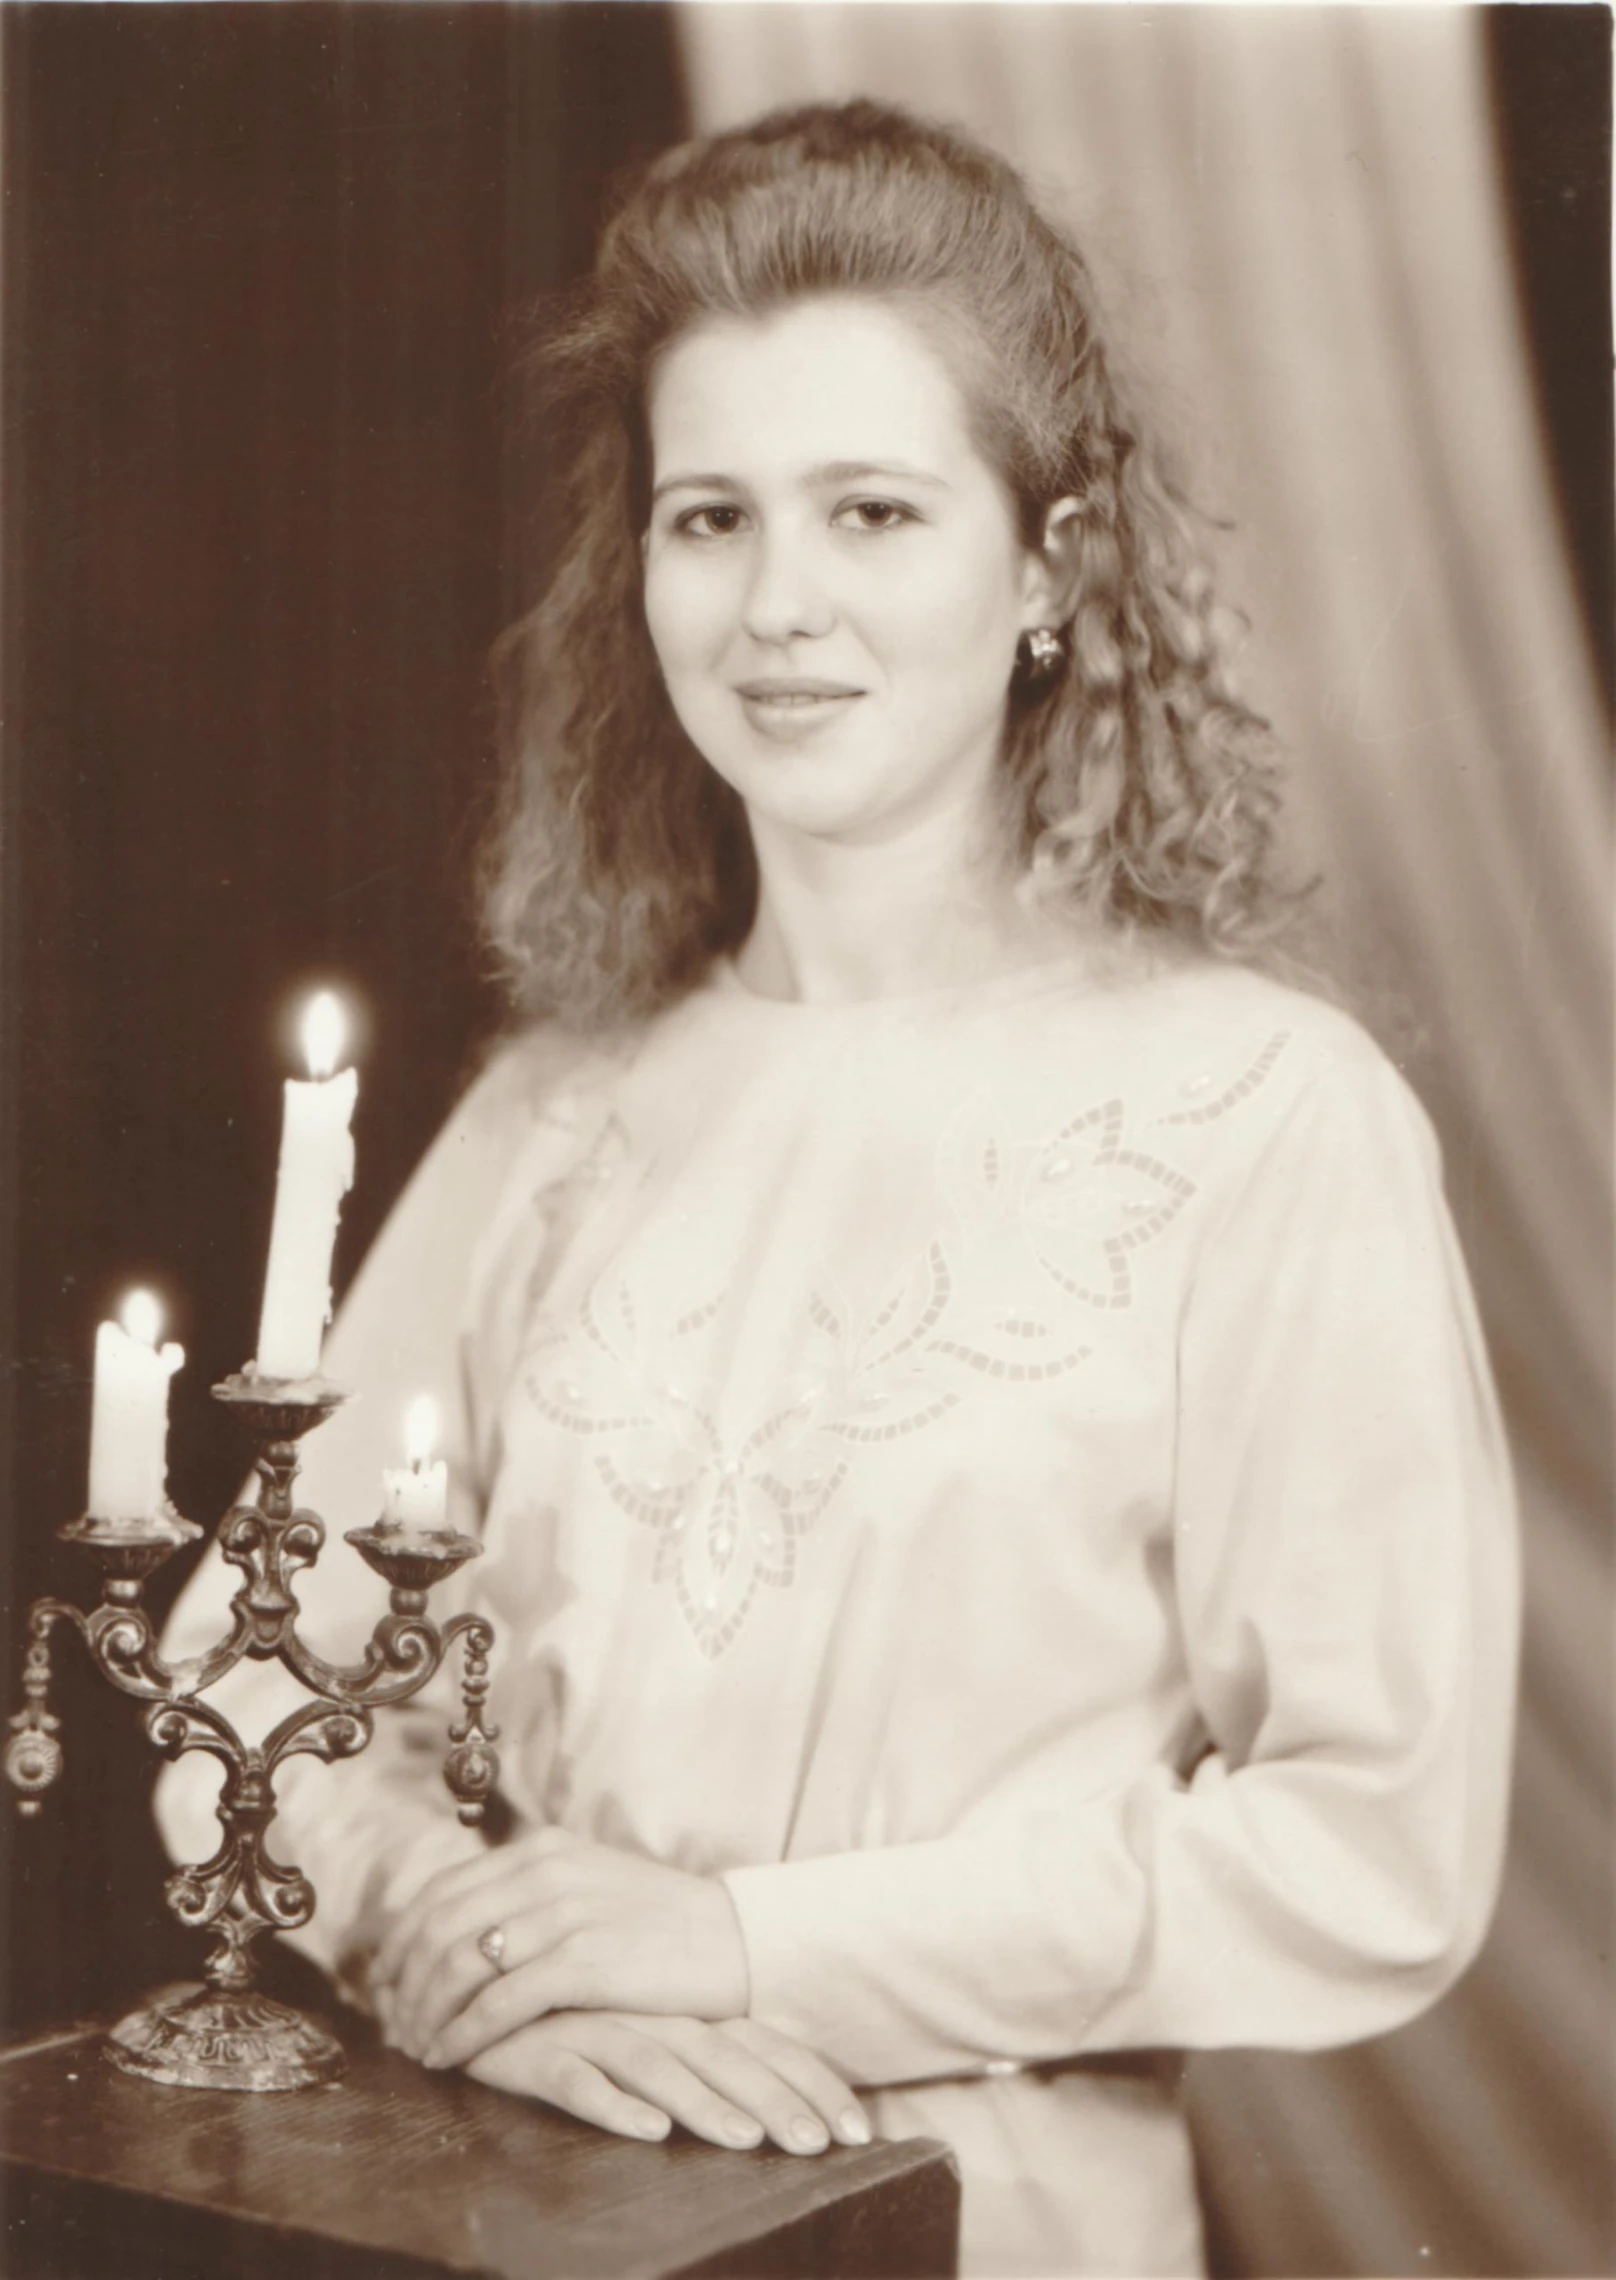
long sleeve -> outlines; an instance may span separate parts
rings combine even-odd
[[[747,1941],[754,2015],[802,2038],[865,2082],[898,2082],[1004,2060],[1036,2061],[1124,2047],[1325,2046],[1387,2030],[1426,2006],[1460,1973],[1480,1943],[1495,1893],[1503,1844],[1517,1627],[1516,1556],[1509,1469],[1474,1312],[1442,1198],[1436,1146],[1413,1096],[1366,1042],[1324,1053],[1205,1233],[1180,1316],[1172,1560],[1178,1629],[1207,1748],[1186,1778],[1165,1763],[1090,1795],[1054,1795],[1012,1813],[983,1810],[935,1840],[733,1869],[725,1876]]]
[[[322,1368],[356,1395],[306,1446],[297,1499],[324,1515],[328,1537],[318,1565],[299,1576],[300,1634],[330,1661],[354,1660],[386,1606],[385,1587],[341,1539],[344,1528],[369,1523],[380,1507],[382,1469],[402,1458],[402,1418],[412,1396],[430,1392],[438,1402],[451,1481],[451,1518],[473,1534],[480,1526],[483,1492],[462,1368],[462,1335],[470,1288],[513,1163],[543,1120],[543,1100],[561,1059],[552,1041],[540,1038],[509,1049],[474,1084],[422,1161],[357,1275],[326,1344]],[[412,1703],[376,1712],[372,1741],[361,1756],[329,1765],[301,1756],[286,1760],[277,1776],[277,1813],[268,1838],[275,1855],[306,1870],[317,1892],[317,1915],[292,1941],[333,1972],[379,1909],[398,1904],[438,1867],[481,1848],[480,1833],[460,1827],[440,1771],[456,1701],[455,1672],[446,1666]],[[217,1765],[193,1753],[164,1771],[155,1800],[159,1826],[174,1857],[199,1861],[217,1845]],[[217,1638],[239,1576],[211,1547],[175,1608],[163,1645],[170,1660],[196,1653]],[[251,1741],[308,1695],[277,1662],[240,1664],[209,1696]],[[470,1572],[434,1593],[432,1612],[440,1620],[462,1601]]]

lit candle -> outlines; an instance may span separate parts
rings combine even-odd
[[[96,1340],[89,1476],[88,1512],[91,1517],[117,1523],[150,1519],[165,1510],[169,1380],[185,1359],[181,1347],[172,1343],[156,1348],[162,1319],[152,1294],[139,1289],[129,1294],[122,1310],[124,1323],[102,1322]]]
[[[350,1125],[357,1094],[357,1074],[352,1068],[333,1076],[345,1040],[341,1007],[331,993],[321,992],[311,1001],[303,1023],[303,1042],[312,1081],[287,1080],[275,1206],[255,1369],[259,1375],[284,1379],[304,1378],[318,1370],[323,1332],[331,1311],[331,1261],[341,1201],[353,1182],[354,1154]]]
[[[447,1468],[444,1459],[432,1457],[438,1429],[438,1407],[430,1396],[422,1395],[413,1400],[407,1413],[405,1438],[408,1463],[406,1468],[383,1469],[384,1503],[382,1525],[442,1530],[447,1527]]]

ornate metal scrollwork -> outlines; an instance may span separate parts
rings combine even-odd
[[[227,1635],[202,1656],[172,1667],[163,1660],[141,1597],[148,1574],[201,1531],[169,1511],[132,1525],[76,1520],[60,1532],[95,1555],[102,1573],[101,1602],[88,1613],[55,1598],[34,1603],[24,1664],[24,1707],[12,1717],[4,1767],[23,1814],[34,1814],[63,1767],[59,1720],[48,1708],[50,1633],[64,1619],[81,1633],[100,1671],[119,1689],[148,1703],[147,1734],[167,1757],[202,1749],[221,1761],[220,1844],[209,1860],[177,1869],[164,1889],[179,1922],[213,1936],[201,1990],[155,2001],[114,2028],[106,2053],[121,2068],[167,2084],[256,2090],[288,2088],[333,2079],[345,2065],[340,2045],[319,2022],[256,1992],[252,1943],[261,1933],[296,1929],[312,1918],[316,1894],[306,1875],[270,1853],[265,1834],[275,1814],[275,1774],[287,1757],[304,1753],[332,1763],[366,1748],[377,1708],[407,1701],[437,1673],[454,1642],[464,1643],[463,1717],[450,1727],[445,1777],[463,1822],[476,1823],[498,1779],[497,1729],[485,1721],[492,1628],[482,1616],[460,1614],[440,1627],[427,1614],[427,1592],[481,1550],[476,1540],[446,1531],[408,1532],[378,1524],[348,1537],[390,1588],[389,1605],[356,1664],[340,1667],[321,1658],[298,1637],[294,1577],[317,1560],[326,1538],[322,1520],[291,1501],[301,1437],[331,1414],[344,1395],[321,1379],[290,1385],[239,1376],[214,1389],[258,1438],[258,1501],[227,1512],[217,1532],[220,1552],[243,1573]],[[259,1745],[248,1745],[202,1694],[244,1659],[282,1661],[313,1697],[287,1714]]]

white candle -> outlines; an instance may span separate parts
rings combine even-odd
[[[165,1508],[169,1380],[185,1359],[181,1348],[172,1342],[156,1349],[162,1319],[156,1302],[149,1292],[137,1289],[124,1301],[123,1324],[103,1322],[97,1330],[90,1453],[88,1515],[108,1522],[131,1522],[152,1518]]]
[[[447,1525],[447,1468],[444,1460],[431,1458],[438,1427],[437,1404],[425,1394],[412,1402],[406,1418],[406,1450],[409,1462],[405,1468],[383,1470],[384,1499],[383,1525],[443,1530]]]
[[[263,1376],[294,1380],[318,1370],[323,1332],[331,1310],[331,1262],[341,1201],[353,1182],[354,1154],[350,1125],[357,1094],[357,1074],[351,1069],[332,1075],[343,1046],[344,1026],[340,1004],[326,991],[312,999],[303,1024],[303,1041],[312,1081],[287,1080],[275,1206],[255,1368]]]

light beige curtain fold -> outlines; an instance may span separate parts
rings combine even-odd
[[[729,124],[784,101],[868,93],[962,122],[1015,158],[1083,238],[1141,390],[1205,508],[1235,525],[1222,550],[1226,589],[1253,624],[1242,674],[1293,754],[1300,835],[1321,865],[1361,1010],[1408,1066],[1434,1115],[1511,1422],[1526,1509],[1527,1634],[1514,1838],[1503,1903],[1484,1959],[1453,1997],[1400,2036],[1327,2058],[1215,2057],[1197,2069],[1198,2138],[1227,2259],[1253,2273],[1565,2273],[1609,2270],[1613,2253],[1611,1900],[1609,751],[1537,434],[1491,142],[1479,19],[1466,9],[721,4],[682,11],[685,58],[699,126]]]

